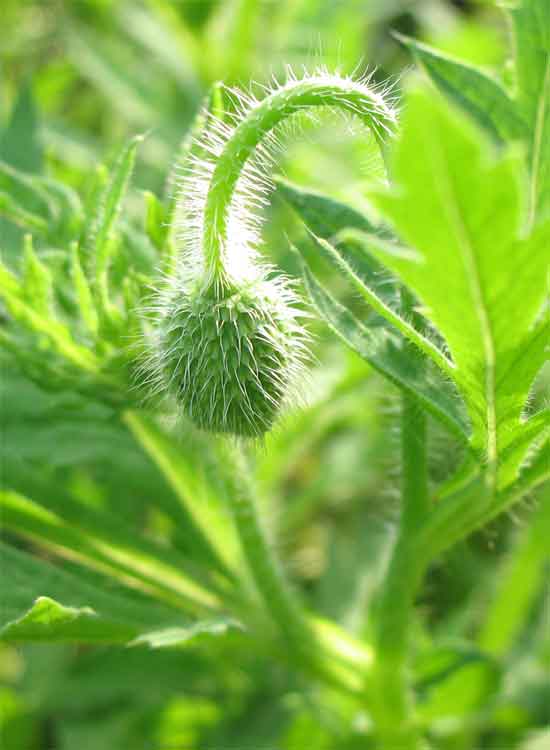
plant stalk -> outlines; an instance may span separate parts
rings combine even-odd
[[[271,550],[257,512],[253,488],[245,458],[239,446],[226,440],[227,456],[234,468],[235,485],[228,494],[228,498],[245,558],[264,605],[281,634],[294,661],[327,683],[339,689],[347,689],[337,662],[337,657],[322,643],[287,585],[278,563]]]
[[[231,205],[237,183],[249,157],[266,136],[283,120],[304,109],[323,107],[332,107],[359,117],[374,134],[380,144],[382,133],[393,130],[395,123],[395,114],[380,95],[363,84],[348,79],[319,75],[303,80],[292,80],[252,107],[230,136],[216,162],[206,200],[204,212],[204,234],[203,247],[206,264],[212,278],[219,278],[224,276],[224,247],[227,237],[227,228]]]
[[[414,709],[407,671],[410,625],[413,614],[414,598],[425,570],[424,557],[418,555],[417,536],[430,511],[428,479],[427,430],[427,416],[413,396],[403,393],[401,404],[401,451],[402,469],[401,492],[401,517],[396,541],[382,588],[378,604],[375,639],[374,693],[372,697],[372,708],[381,746],[385,750],[418,750],[422,747],[420,735],[414,721]],[[412,301],[404,299],[406,306],[412,309]],[[424,367],[420,359],[417,366]]]

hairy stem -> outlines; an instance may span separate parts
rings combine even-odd
[[[284,640],[294,667],[298,666],[324,682],[344,692],[355,693],[355,688],[347,673],[349,659],[344,657],[334,638],[322,639],[290,591],[265,535],[256,507],[254,493],[244,457],[239,447],[226,441],[227,459],[234,466],[235,485],[229,495],[229,501],[244,555],[249,569],[266,608]]]
[[[291,645],[301,650],[301,642],[306,632],[309,634],[309,629],[295,601],[287,587],[262,529],[258,515],[249,476],[249,471],[242,453],[237,446],[227,443],[227,458],[234,466],[235,485],[229,495],[229,500],[244,555],[253,578],[266,607],[282,633]]]
[[[248,159],[267,134],[283,120],[304,109],[319,107],[332,107],[357,116],[373,131],[380,143],[382,133],[392,128],[395,122],[395,115],[381,95],[369,89],[365,84],[328,75],[321,75],[298,81],[292,80],[252,107],[230,136],[216,162],[205,204],[203,248],[207,267],[213,279],[223,275],[224,247],[227,237],[228,218],[235,189],[242,171]]]
[[[413,706],[407,675],[410,623],[413,612],[414,598],[425,569],[423,557],[419,557],[416,542],[418,533],[430,512],[427,459],[427,417],[416,400],[406,393],[402,395],[401,428],[402,477],[401,488],[401,514],[399,531],[382,588],[379,602],[375,643],[376,662],[374,683],[373,710],[382,747],[388,750],[419,750],[420,738],[414,725]]]

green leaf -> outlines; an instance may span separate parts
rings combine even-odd
[[[234,629],[242,629],[242,625],[237,621],[231,618],[215,618],[217,619],[200,621],[188,627],[179,627],[165,628],[143,634],[134,639],[129,645],[133,646],[140,645],[148,645],[151,649],[168,648],[178,648],[185,647],[190,640],[201,643],[209,640],[212,636],[217,637],[225,634]]]
[[[5,625],[0,632],[0,638],[9,641],[69,641],[90,643],[91,642],[125,642],[131,639],[136,633],[133,629],[112,621],[100,618],[94,610],[89,607],[76,608],[64,606],[44,595],[36,599],[31,609],[26,612],[19,618]]]
[[[137,135],[130,139],[121,149],[114,163],[109,181],[97,199],[97,212],[93,222],[94,246],[96,277],[100,282],[107,270],[113,249],[113,235],[117,219],[118,219],[134,167],[137,147],[143,139],[143,135]]]
[[[494,478],[500,455],[521,429],[521,417],[533,381],[545,358],[545,322],[534,325],[546,295],[547,256],[550,226],[539,226],[527,236],[520,236],[523,213],[521,188],[522,164],[516,156],[494,154],[480,132],[429,92],[417,91],[410,96],[404,119],[402,134],[395,149],[393,167],[396,187],[372,197],[403,241],[416,250],[415,254],[396,253],[375,238],[368,240],[370,250],[416,293],[428,317],[445,338],[455,365],[446,372],[453,377],[467,405],[473,429],[472,446],[486,456]]]
[[[0,189],[10,200],[4,199],[4,213],[14,222],[46,236],[52,243],[63,242],[72,235],[82,220],[82,210],[78,195],[68,186],[49,177],[27,173],[0,161]]]
[[[92,31],[91,27],[86,28],[72,24],[65,38],[67,54],[71,62],[85,78],[90,80],[107,101],[112,109],[118,110],[123,114],[125,122],[130,122],[140,127],[155,121],[157,115],[153,104],[140,84],[130,78],[123,64],[113,56],[109,42],[102,34]]]
[[[175,18],[163,18],[161,9],[157,3],[156,12],[134,5],[123,5],[116,8],[116,16],[122,30],[138,42],[147,55],[151,57],[159,67],[164,69],[179,86],[182,96],[188,96],[192,94],[199,97],[201,88],[197,70],[193,66],[192,54],[203,54],[197,50],[197,41],[189,32],[184,36],[182,32],[183,26],[183,20],[178,14],[174,13]],[[179,21],[177,25],[169,21]],[[182,35],[178,38],[178,30]]]
[[[25,229],[45,235],[48,233],[48,224],[47,220],[37,214],[27,210],[21,206],[6,192],[0,191],[0,214],[19,226]]]
[[[395,328],[404,337],[416,345],[424,354],[430,358],[448,375],[452,375],[453,366],[451,362],[433,341],[421,333],[397,311],[392,303],[382,292],[385,285],[382,281],[382,291],[380,287],[380,281],[367,255],[361,261],[352,249],[352,242],[372,237],[354,230],[345,233],[341,232],[340,236],[345,241],[336,246],[321,238],[313,237],[318,250],[339,270],[372,309]],[[373,236],[376,247],[383,246],[399,257],[412,258],[416,257],[414,252],[402,247],[394,246]]]
[[[404,348],[398,336],[381,327],[371,327],[364,325],[346,308],[339,303],[317,281],[304,261],[303,270],[306,287],[316,310],[338,337],[377,370],[402,390],[416,397],[429,412],[463,440],[467,440],[468,426],[460,409],[460,402],[452,385],[439,371],[433,371],[428,377],[412,352]]]
[[[352,207],[321,194],[305,190],[278,176],[275,181],[278,191],[300,217],[313,234],[318,237],[331,241],[340,230],[352,228],[367,232],[375,232],[376,228],[367,217]]]
[[[124,586],[114,586],[108,579],[95,575],[91,578],[85,569],[79,569],[75,575],[0,542],[0,558],[6,582],[0,613],[0,640],[11,642],[30,642],[125,643],[129,645],[147,644],[153,648],[165,648],[180,647],[224,634],[231,629],[243,627],[236,621],[227,617],[214,618],[202,621],[188,621],[180,612]]]
[[[166,210],[164,206],[154,193],[145,190],[144,195],[146,205],[145,228],[148,236],[152,244],[158,251],[162,251],[165,241],[168,227],[166,222],[167,216]]]
[[[516,59],[517,99],[520,112],[529,126],[530,192],[529,221],[531,226],[539,216],[546,215],[550,207],[550,4],[541,0],[519,0],[517,6],[511,11],[515,41]]]
[[[55,220],[59,212],[56,202],[49,194],[44,184],[44,178],[24,172],[0,160],[0,188],[16,201],[21,203],[28,209],[37,213],[45,219]]]
[[[455,720],[460,717],[464,719],[486,704],[490,696],[496,692],[500,679],[500,671],[497,665],[486,660],[466,663],[460,668],[450,674],[446,679],[436,683],[429,691],[427,696],[418,707],[419,719],[429,725],[439,719]]]
[[[72,503],[59,491],[58,495],[62,498],[59,510],[63,512],[63,517],[17,492],[7,491],[0,494],[0,506],[5,527],[97,570],[105,571],[117,579],[131,581],[136,588],[149,592],[161,601],[166,601],[177,607],[208,610],[216,604],[216,597],[184,572],[188,565],[187,561],[175,551],[128,532],[119,521],[105,512],[95,512],[79,504]]]
[[[0,609],[0,627],[4,627],[30,610],[38,597],[45,596],[53,600],[65,602],[77,608],[90,607],[98,613],[100,617],[123,625],[126,630],[131,629],[137,634],[152,629],[160,624],[176,624],[182,617],[181,612],[110,578],[96,573],[92,575],[86,568],[77,568],[70,572],[7,544],[0,543],[0,557],[2,570],[6,581]]]
[[[71,246],[71,273],[73,284],[75,289],[77,302],[81,317],[90,333],[95,336],[98,330],[98,316],[89,282],[81,266],[78,243],[74,242]]]
[[[500,656],[506,656],[524,626],[536,596],[542,591],[546,566],[550,559],[550,549],[547,542],[550,538],[550,486],[542,496],[540,506],[531,519],[528,527],[521,533],[511,554],[497,570],[496,582],[497,588],[489,607],[479,637],[480,647],[487,652]]]
[[[474,531],[484,526],[521,499],[530,491],[550,480],[550,435],[547,431],[542,444],[536,447],[527,464],[522,466],[519,477],[495,494],[486,479],[483,472],[465,483],[436,506],[417,540],[419,556],[426,555],[426,559],[432,559],[450,546]]]
[[[24,296],[37,312],[46,315],[52,314],[53,292],[53,280],[51,272],[45,264],[41,262],[34,251],[31,235],[26,235],[24,239],[24,257],[23,290]]]
[[[96,374],[98,370],[98,363],[95,357],[89,350],[75,342],[68,327],[57,319],[45,315],[24,300],[24,292],[20,284],[12,280],[0,285],[0,293],[11,316],[27,331],[41,338],[43,342],[47,342],[56,353],[79,369],[89,374]],[[4,271],[3,276],[5,282],[10,278]]]
[[[475,121],[495,138],[503,141],[521,138],[527,134],[526,124],[518,113],[514,102],[502,86],[494,79],[478,68],[468,65],[424,44],[395,32],[394,36],[405,45],[424,68],[438,88],[473,117]]]
[[[224,471],[222,463],[218,461],[212,446],[205,442],[189,428],[189,434],[180,443],[162,430],[150,419],[136,412],[125,412],[124,420],[139,443],[160,469],[189,515],[191,522],[204,540],[204,546],[214,563],[227,573],[235,574],[240,563],[239,544],[233,522],[223,495],[227,491],[223,481]]]
[[[0,157],[14,167],[32,172],[38,172],[42,169],[43,154],[38,135],[39,124],[37,111],[31,88],[27,83],[20,87],[18,96],[9,121],[4,131],[0,133]]]

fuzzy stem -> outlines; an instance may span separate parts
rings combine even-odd
[[[285,584],[260,524],[248,475],[249,471],[241,451],[236,447],[228,447],[228,457],[235,465],[235,476],[240,478],[229,494],[229,500],[243,551],[251,573],[267,608],[280,629],[291,643],[297,644],[303,636],[306,625],[296,604]]]
[[[283,638],[294,663],[339,689],[347,690],[346,684],[339,669],[336,656],[321,641],[289,589],[278,564],[270,548],[257,513],[255,498],[244,455],[237,445],[225,440],[227,452],[227,460],[233,464],[236,482],[228,496],[243,552],[251,574],[265,606]]]
[[[406,392],[402,396],[401,429],[402,476],[401,490],[402,506],[399,530],[380,596],[375,641],[376,660],[373,702],[373,711],[382,746],[388,750],[419,750],[421,741],[413,720],[413,706],[407,676],[410,624],[413,612],[414,598],[425,569],[424,558],[418,556],[416,538],[430,511],[427,454],[427,418],[418,402]],[[411,300],[405,300],[408,306]]]
[[[424,570],[423,562],[417,555],[416,535],[429,509],[428,500],[426,458],[426,418],[412,398],[405,394],[402,403],[402,456],[403,466],[402,489],[402,512],[399,532],[382,589],[378,612],[376,640],[376,661],[373,702],[373,712],[382,743],[382,747],[393,750],[418,750],[420,741],[413,723],[411,698],[407,682],[408,637],[415,593],[421,581]]]
[[[301,110],[318,107],[332,107],[357,116],[372,130],[380,143],[382,132],[391,130],[395,123],[395,114],[386,104],[382,96],[368,89],[366,85],[347,79],[341,79],[335,76],[321,75],[298,81],[292,80],[274,92],[252,108],[232,133],[217,160],[211,180],[204,211],[204,241],[203,248],[207,268],[212,278],[223,277],[224,248],[227,237],[228,218],[235,189],[242,171],[248,159],[267,134],[283,120]]]

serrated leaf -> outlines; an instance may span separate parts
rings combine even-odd
[[[75,342],[68,327],[57,319],[40,313],[24,300],[23,291],[20,285],[16,287],[9,283],[0,288],[0,294],[3,298],[9,312],[13,318],[32,334],[42,337],[56,353],[69,362],[85,372],[91,374],[96,374],[98,370],[98,363],[94,355],[88,350]]]
[[[418,91],[411,96],[394,156],[395,188],[373,197],[402,240],[419,253],[416,257],[391,252],[381,245],[376,251],[376,241],[370,241],[370,250],[417,294],[429,318],[446,339],[455,367],[447,373],[454,378],[468,407],[473,429],[472,444],[477,451],[484,453],[494,472],[502,452],[516,435],[531,385],[545,358],[545,328],[535,324],[547,292],[549,225],[538,227],[526,237],[520,236],[523,211],[521,187],[522,165],[517,156],[492,154],[488,143],[473,126],[430,94]]]
[[[19,281],[15,275],[11,271],[0,259],[0,292],[4,292],[11,295],[17,296],[21,294],[21,286]]]
[[[39,259],[33,249],[32,236],[26,235],[24,241],[23,293],[29,304],[31,304],[36,311],[45,315],[49,315],[52,313],[53,291],[53,280],[51,272],[47,266]]]
[[[428,559],[432,559],[450,546],[474,531],[484,526],[520,499],[524,497],[527,491],[550,481],[550,434],[547,433],[542,443],[535,448],[528,463],[522,467],[518,478],[496,493],[482,472],[462,485],[435,508],[418,538],[418,555],[426,554]]]
[[[98,329],[98,316],[89,282],[81,266],[78,244],[74,242],[71,246],[71,273],[73,284],[75,289],[77,302],[81,317],[86,326],[92,335],[96,336]]]
[[[82,229],[80,239],[80,243],[82,250],[85,263],[85,270],[87,273],[93,269],[93,252],[95,240],[95,236],[101,208],[101,197],[106,190],[109,180],[109,173],[105,164],[98,164],[90,175],[90,184],[85,198],[83,212],[87,220]]]
[[[317,281],[305,263],[303,270],[307,290],[317,311],[338,337],[377,370],[402,390],[416,397],[430,413],[464,441],[467,440],[468,426],[459,408],[460,403],[450,382],[438,372],[427,378],[424,368],[419,367],[413,352],[404,348],[398,336],[381,327],[373,328],[364,325],[347,309],[339,303]]]
[[[114,163],[108,184],[98,197],[97,213],[94,224],[94,244],[96,275],[98,277],[105,273],[110,259],[110,254],[112,247],[113,232],[122,207],[122,203],[125,197],[134,166],[137,146],[143,139],[143,135],[138,135],[131,138],[121,149]]]
[[[501,141],[521,138],[528,134],[527,127],[517,110],[515,103],[502,86],[482,70],[458,60],[415,40],[399,34],[394,34],[412,53],[417,61],[421,64],[438,88],[471,115],[478,124],[487,130],[490,135]]]
[[[0,160],[0,189],[11,196],[15,201],[21,203],[26,208],[38,214],[45,219],[55,220],[59,214],[59,210],[55,200],[50,195],[44,184],[44,178],[24,172]]]
[[[181,612],[110,578],[96,573],[92,576],[86,568],[78,568],[71,572],[10,545],[0,542],[0,555],[1,565],[6,584],[0,604],[0,626],[4,626],[9,622],[15,620],[32,607],[34,601],[42,595],[58,601],[63,600],[78,608],[88,606],[104,617],[123,624],[139,632],[145,632],[164,622],[174,624],[182,617]]]
[[[4,213],[15,223],[44,235],[53,244],[64,244],[78,228],[82,220],[82,211],[79,197],[72,188],[49,177],[27,173],[0,161],[0,191],[10,199],[4,198]]]

